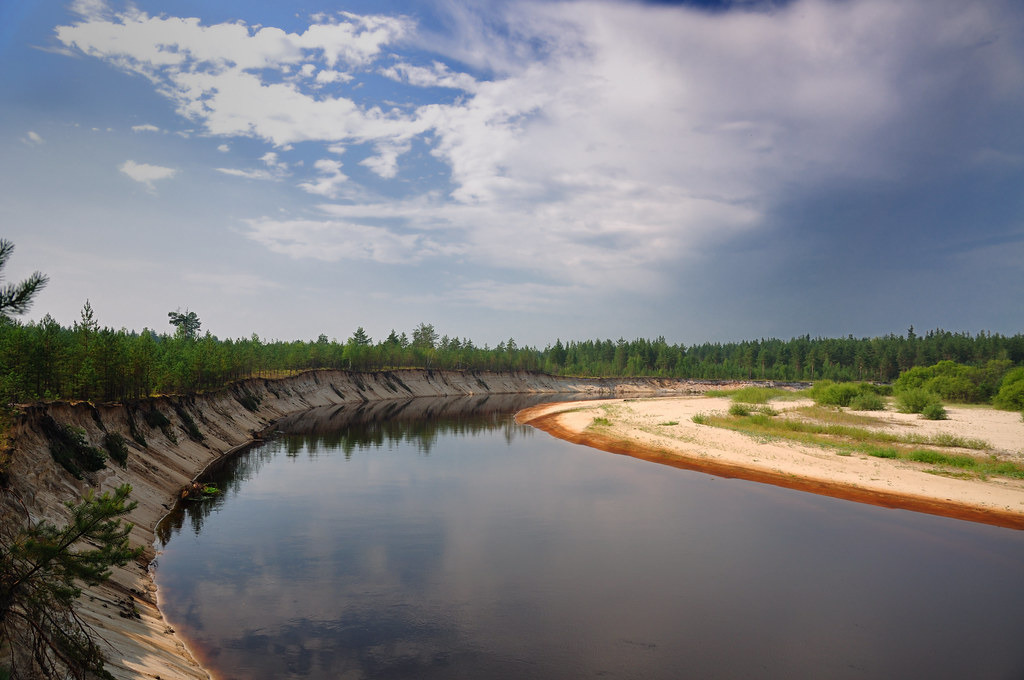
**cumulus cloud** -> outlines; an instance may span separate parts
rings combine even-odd
[[[298,187],[309,193],[334,199],[348,178],[341,170],[342,162],[332,159],[321,159],[314,162],[314,166],[320,175],[313,181],[299,183]]]
[[[118,167],[120,171],[135,181],[144,184],[150,192],[155,192],[155,187],[154,182],[172,177],[177,173],[176,169],[160,166],[135,162],[131,160],[127,160]]]
[[[384,45],[401,37],[411,28],[404,18],[342,14],[328,22],[311,25],[303,33],[289,33],[274,27],[250,27],[240,22],[203,26],[197,18],[153,17],[139,11],[128,11],[109,18],[90,16],[86,21],[56,28],[57,37],[64,45],[109,62],[122,69],[145,76],[153,82],[159,92],[175,102],[179,114],[202,123],[209,134],[258,136],[281,146],[300,141],[373,138],[395,124],[379,109],[362,110],[350,99],[313,96],[294,82],[266,82],[261,72],[266,68],[283,74],[315,57],[329,69],[362,67],[375,59]]]
[[[144,124],[140,125],[136,125],[131,128],[133,132],[161,132],[160,128],[154,125],[150,124]]]
[[[411,143],[407,142],[402,143],[382,142],[376,145],[377,155],[365,159],[359,163],[367,167],[376,174],[383,178],[388,179],[394,178],[398,172],[398,157],[408,152],[411,148]]]
[[[33,146],[41,145],[45,143],[43,138],[37,133],[33,131],[28,131],[25,137],[21,138],[22,142],[28,145]]]
[[[680,262],[762,226],[771,210],[794,192],[822,182],[883,181],[912,174],[941,156],[957,162],[1013,166],[1021,149],[1004,149],[984,138],[967,105],[1019,111],[1024,85],[1021,19],[1009,2],[849,0],[798,0],[770,10],[742,5],[714,13],[680,6],[583,1],[487,5],[448,3],[458,33],[424,35],[406,18],[344,14],[319,18],[303,32],[128,12],[57,28],[61,43],[148,78],[185,116],[211,135],[257,137],[283,151],[298,142],[318,143],[332,153],[357,144],[374,152],[357,164],[385,180],[406,181],[406,199],[321,207],[324,220],[264,219],[250,222],[250,237],[278,253],[334,261],[353,257],[389,263],[455,255],[558,282],[559,290],[576,285],[653,286]],[[328,83],[361,83],[373,73],[417,93],[401,105],[324,94]],[[297,188],[335,201],[357,181],[358,165],[345,174],[339,160],[320,159]],[[448,172],[447,183],[414,183],[400,170],[415,142]],[[226,174],[269,179],[294,171],[276,156],[258,170],[219,169]],[[405,40],[435,54],[426,65],[398,52]],[[430,104],[415,99],[426,87],[445,91]],[[505,15],[483,15],[498,6]]]

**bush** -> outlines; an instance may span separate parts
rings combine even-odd
[[[993,404],[998,408],[1009,410],[1019,410],[1024,409],[1024,366],[1011,371],[1004,376],[998,392],[993,399]]]
[[[903,391],[898,391],[896,395],[897,406],[900,412],[907,413],[923,413],[924,409],[932,404],[941,404],[940,398],[934,393],[922,388],[913,388]]]
[[[851,409],[865,411],[877,411],[885,409],[885,402],[881,396],[875,392],[871,391],[865,391],[852,400],[849,405]]]
[[[980,387],[964,376],[938,375],[925,383],[925,388],[939,395],[943,400],[964,403],[975,403],[983,400]]]
[[[730,405],[729,414],[735,416],[748,416],[751,412],[750,406],[745,403],[735,402]]]
[[[154,428],[164,428],[169,425],[171,421],[160,411],[155,408],[151,410],[143,412],[143,418],[149,427]]]
[[[192,417],[184,407],[180,405],[175,405],[174,407],[177,415],[181,420],[190,438],[198,442],[202,442],[205,438]]]
[[[930,420],[944,420],[948,419],[948,415],[941,403],[930,403],[922,411],[923,417]]]
[[[117,433],[107,432],[104,438],[104,446],[108,453],[111,459],[118,463],[122,469],[126,468],[128,455],[129,452],[124,437]]]
[[[849,405],[855,398],[861,394],[861,389],[857,384],[851,383],[830,383],[832,384],[823,385],[818,389],[812,390],[812,395],[818,405],[828,405],[845,407]],[[814,388],[818,388],[817,384]]]
[[[41,422],[42,429],[49,440],[51,455],[62,467],[78,479],[83,479],[83,472],[94,472],[104,468],[106,463],[106,454],[99,449],[90,445],[87,440],[85,431],[69,424],[59,425],[51,416],[45,416]]]

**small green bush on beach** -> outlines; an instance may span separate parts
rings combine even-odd
[[[865,411],[879,411],[885,409],[885,400],[877,393],[868,391],[860,394],[851,401],[849,407],[854,410]]]
[[[750,415],[751,411],[749,404],[740,402],[735,402],[730,405],[728,412],[730,415],[737,416],[746,416]]]
[[[933,405],[941,405],[941,401],[938,395],[930,391],[923,388],[913,388],[897,392],[896,397],[897,406],[900,412],[905,413],[923,413],[926,408]]]
[[[944,420],[948,419],[948,415],[944,407],[939,403],[929,403],[922,411],[922,416],[927,419],[932,420]]]

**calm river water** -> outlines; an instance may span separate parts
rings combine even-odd
[[[225,492],[214,501],[190,504],[163,522],[157,575],[162,609],[207,666],[222,678],[408,678],[553,679],[588,678],[1024,678],[1024,532],[869,506],[666,467],[566,443],[512,421],[512,412],[524,402],[491,398],[380,404],[310,413],[281,424],[286,434],[241,454],[212,476]]]

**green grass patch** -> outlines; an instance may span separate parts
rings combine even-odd
[[[730,405],[728,412],[730,415],[737,416],[749,416],[752,410],[749,405],[750,404],[739,402],[735,402]]]
[[[659,422],[659,426],[675,426],[679,424],[679,421],[668,421],[660,423]]]
[[[991,475],[1024,479],[1024,465],[1009,461],[1000,461],[993,456],[987,459],[950,451],[943,451],[923,447],[963,448],[978,450],[991,449],[990,445],[984,441],[947,434],[928,436],[913,434],[903,435],[869,429],[836,422],[813,422],[806,419],[776,418],[752,410],[748,415],[700,414],[693,416],[693,423],[719,427],[743,433],[762,441],[778,438],[804,444],[821,446],[834,449],[839,456],[858,453],[880,458],[895,459],[935,466],[937,474],[984,478]],[[795,410],[802,415],[815,414],[831,419],[862,419],[874,422],[882,422],[871,416],[845,413],[836,409],[816,406]]]
[[[875,416],[854,413],[836,408],[817,405],[796,408],[793,412],[811,420],[834,424],[873,426],[882,426],[886,424],[884,420]]]
[[[736,389],[727,390],[717,389],[709,390],[703,392],[704,396],[711,397],[731,397],[736,394],[740,390]]]
[[[868,444],[860,448],[860,450],[870,456],[881,458],[892,459],[899,458],[899,453],[897,449],[893,447],[886,447]]]
[[[767,404],[771,399],[785,397],[792,393],[778,388],[773,388],[754,386],[748,386],[736,390],[732,395],[733,402],[740,402],[750,404]]]
[[[962,455],[953,455],[927,449],[916,449],[909,452],[906,456],[908,460],[936,465],[946,466],[965,469],[977,467],[978,461],[970,456]]]
[[[611,426],[612,422],[609,418],[603,417],[594,417],[592,421],[591,426],[600,427],[604,427]]]

